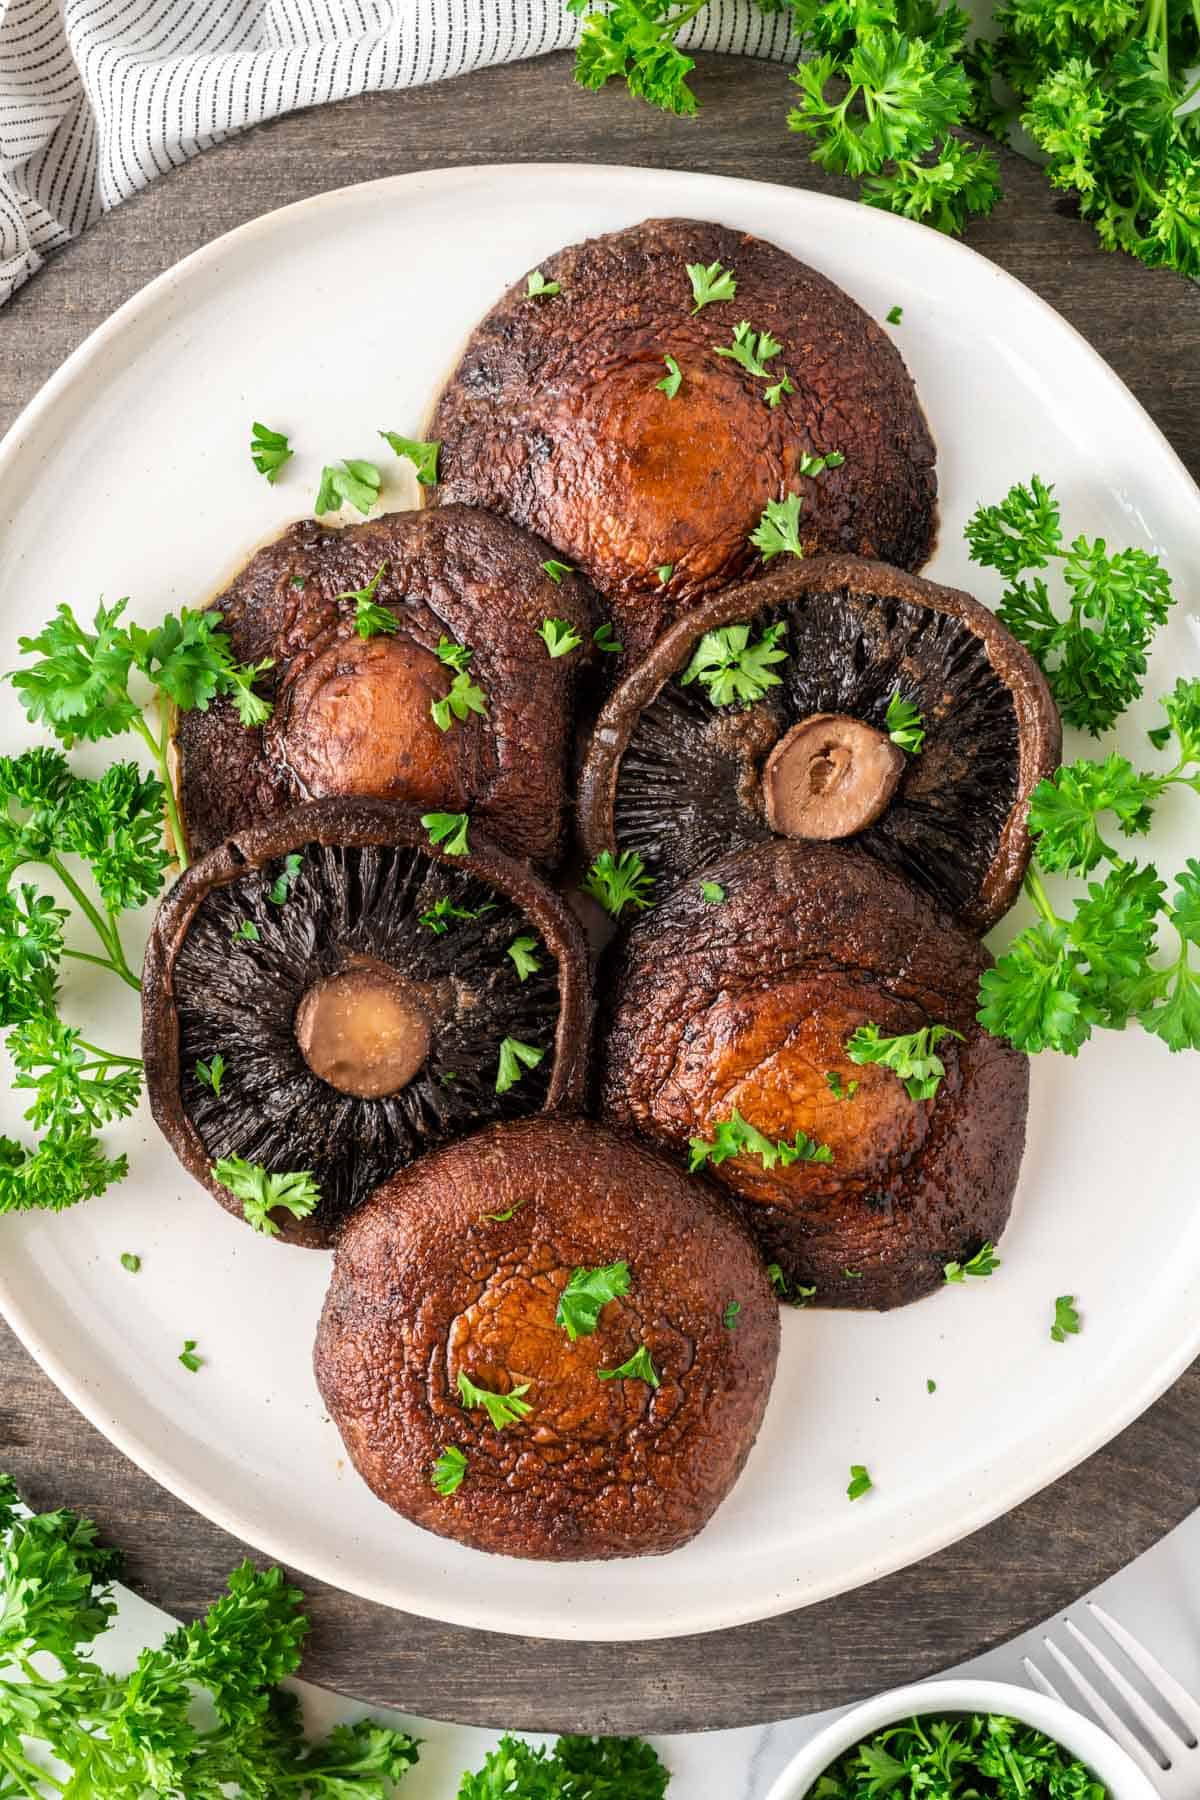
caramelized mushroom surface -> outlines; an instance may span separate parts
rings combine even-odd
[[[586,953],[579,928],[556,895],[471,828],[469,855],[453,856],[431,846],[416,812],[390,802],[341,799],[312,802],[240,834],[192,866],[162,903],[147,948],[143,985],[143,1038],[149,1099],[156,1120],[187,1169],[234,1215],[243,1204],[214,1173],[217,1161],[237,1156],[272,1173],[311,1174],[322,1196],[311,1217],[275,1211],[271,1223],[291,1242],[324,1246],[371,1190],[400,1167],[491,1120],[570,1106],[581,1097],[590,1013]],[[219,1056],[224,1070],[218,1092],[208,1075]]]
[[[935,532],[935,449],[907,370],[890,336],[833,282],[771,243],[712,223],[660,218],[561,250],[539,266],[560,293],[530,299],[523,281],[508,291],[476,329],[438,405],[429,433],[442,444],[437,499],[488,507],[539,533],[588,576],[607,601],[630,659],[640,656],[672,621],[714,589],[765,566],[750,539],[768,502],[801,494],[799,529],[804,552],[851,551],[919,568],[931,553]],[[686,265],[718,262],[735,275],[735,296],[697,308]],[[727,354],[742,323],[752,328],[761,358],[765,333],[778,345],[758,376]],[[845,460],[814,478],[801,474],[807,458],[836,450]],[[670,356],[681,373],[676,391],[665,359]]]
[[[385,1183],[342,1234],[315,1349],[319,1388],[356,1468],[378,1496],[416,1524],[480,1549],[543,1560],[666,1553],[704,1527],[733,1484],[758,1433],[780,1343],[777,1304],[751,1239],[720,1195],[653,1153],[588,1122],[541,1119],[488,1128]],[[600,1306],[594,1331],[571,1336],[557,1317],[564,1290],[577,1270],[606,1269],[625,1264],[627,1289]],[[459,1387],[462,1378],[487,1394],[516,1397],[521,1415],[495,1426],[484,1403],[470,1404]],[[434,1467],[449,1450],[462,1466],[453,1492],[437,1492]],[[612,1375],[643,1352],[642,1375]]]
[[[340,529],[302,520],[256,554],[215,603],[239,661],[273,660],[256,686],[273,704],[272,718],[262,728],[245,728],[226,698],[180,717],[176,737],[184,824],[193,858],[246,827],[309,798],[356,795],[395,799],[435,810],[469,810],[505,851],[548,864],[557,860],[563,845],[565,785],[576,675],[591,653],[591,595],[584,582],[568,572],[556,583],[543,567],[550,550],[501,518],[460,507],[388,515]],[[447,698],[457,673],[465,673],[483,695],[482,709],[438,725],[432,709]],[[572,654],[552,660],[537,632],[546,617],[565,618],[583,640]],[[356,595],[365,591],[391,622],[365,637],[358,632]]]
[[[720,1146],[719,1127],[737,1115],[766,1140],[771,1156],[746,1149],[710,1166],[713,1177],[737,1197],[769,1260],[778,1263],[790,1288],[814,1288],[819,1305],[886,1308],[917,1298],[941,1284],[945,1262],[965,1259],[1005,1227],[1025,1141],[1027,1060],[975,1023],[979,975],[990,959],[974,937],[909,885],[859,850],[783,839],[731,857],[705,872],[725,890],[722,904],[709,905],[692,882],[642,917],[613,954],[610,1025],[602,1049],[601,1096],[604,1116],[687,1159],[693,1139]],[[935,1045],[946,1072],[932,1100],[914,1099],[890,1067],[855,1063],[847,1050],[854,1032],[870,1023],[888,1038],[943,1025],[958,1034]]]

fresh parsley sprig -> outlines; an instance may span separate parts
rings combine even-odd
[[[559,1297],[554,1320],[572,1340],[595,1333],[604,1305],[630,1292],[631,1278],[628,1263],[622,1260],[600,1267],[575,1269]]]
[[[636,852],[626,850],[615,857],[611,851],[602,851],[597,855],[581,882],[581,891],[598,901],[612,917],[618,918],[627,906],[637,910],[644,910],[651,906],[654,877],[648,873],[642,860]]]
[[[1065,722],[1097,735],[1112,726],[1139,693],[1146,673],[1148,644],[1168,614],[1173,600],[1169,576],[1157,557],[1135,546],[1110,552],[1104,540],[1079,537],[1065,545],[1054,487],[1034,474],[1028,485],[1016,483],[998,504],[980,506],[967,524],[966,535],[972,559],[999,572],[1007,584],[996,614],[1029,650],[1046,675]],[[1044,579],[1029,572],[1047,567],[1059,563],[1067,595],[1067,615],[1060,616]]]
[[[773,1169],[777,1163],[787,1167],[798,1161],[821,1164],[832,1163],[833,1151],[798,1128],[791,1143],[785,1140],[773,1142],[741,1116],[735,1107],[729,1119],[714,1123],[712,1141],[696,1136],[689,1140],[690,1155],[689,1170],[693,1173],[707,1165],[717,1166],[740,1153],[759,1156],[765,1170]]]
[[[792,490],[781,498],[768,501],[757,525],[749,535],[749,542],[760,551],[765,562],[779,554],[788,553],[800,558],[804,555],[800,534],[800,516],[803,504],[802,496]]]
[[[683,0],[676,6],[669,0],[608,0],[602,12],[593,0],[566,0],[567,11],[583,18],[583,33],[576,53],[575,80],[584,87],[597,90],[614,78],[623,78],[633,94],[668,111],[685,116],[696,113],[698,103],[687,82],[695,61],[678,48],[676,39],[685,24],[702,11],[708,0]]]
[[[890,1036],[884,1035],[876,1024],[869,1022],[856,1029],[847,1042],[846,1051],[851,1061],[859,1065],[879,1064],[893,1071],[903,1082],[909,1097],[915,1101],[933,1100],[946,1071],[944,1063],[936,1053],[936,1046],[947,1037],[962,1041],[963,1034],[947,1026],[939,1024],[925,1027],[913,1033]]]
[[[347,504],[351,505],[365,517],[378,499],[382,480],[378,466],[368,461],[347,458],[340,465],[327,465],[323,467],[313,509],[317,516],[337,510]]]
[[[320,1190],[311,1172],[287,1172],[273,1173],[236,1155],[216,1160],[213,1169],[214,1178],[242,1203],[243,1216],[255,1230],[266,1236],[278,1236],[280,1227],[270,1215],[273,1209],[283,1208],[299,1221],[311,1215],[321,1200]]]
[[[533,1406],[523,1398],[532,1385],[529,1381],[514,1384],[506,1394],[500,1394],[477,1385],[465,1372],[459,1371],[456,1384],[462,1406],[466,1409],[484,1409],[493,1428],[500,1431],[528,1416],[533,1410]]]
[[[763,634],[752,642],[749,625],[742,624],[718,628],[704,634],[680,680],[682,686],[698,680],[714,706],[724,706],[738,702],[748,705],[760,700],[770,688],[781,685],[781,679],[771,666],[786,661],[788,652],[782,645],[787,633],[786,621],[779,621],[763,629]]]
[[[387,430],[381,430],[379,434],[399,458],[409,461],[413,466],[418,483],[424,487],[436,484],[438,477],[438,462],[441,445],[439,441],[422,441],[411,439]]]

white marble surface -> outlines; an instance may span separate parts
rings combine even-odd
[[[1198,1511],[1156,1546],[1096,1591],[1110,1610],[1149,1645],[1190,1690],[1200,1695],[1200,1515]],[[653,1739],[673,1775],[668,1800],[762,1800],[773,1780],[796,1750],[832,1715],[821,1714],[754,1728]],[[500,1733],[372,1711],[424,1739],[420,1764],[402,1784],[403,1800],[454,1800],[462,1771],[477,1767]],[[159,1641],[170,1623],[166,1615],[122,1590],[122,1608],[115,1627],[104,1641],[105,1661],[113,1668],[129,1667],[142,1645]],[[1044,1627],[963,1667],[995,1679],[1024,1681],[1021,1656],[1036,1655]],[[319,1729],[370,1710],[300,1683],[311,1724]]]

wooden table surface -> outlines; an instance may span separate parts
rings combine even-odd
[[[664,1731],[723,1726],[803,1713],[929,1673],[1017,1634],[1127,1563],[1183,1518],[1197,1503],[1196,1446],[1200,1439],[1200,1362],[1148,1413],[1073,1474],[982,1532],[911,1569],[829,1603],[712,1637],[633,1645],[565,1644],[474,1633],[388,1612],[305,1579],[314,1623],[305,1673],[338,1689],[427,1716],[529,1728]],[[371,97],[303,113],[224,143],[109,215],[54,260],[0,314],[0,431],[80,340],[151,277],[230,227],[309,194],[387,174],[464,163],[558,159],[688,168],[838,191],[783,128],[788,89],[783,69],[732,59],[705,58],[697,82],[703,105],[699,121],[671,120],[615,90],[592,97],[572,87],[569,58],[557,56],[403,94]],[[1043,295],[1094,344],[1137,394],[1194,474],[1200,474],[1200,287],[1099,251],[1090,232],[1030,165],[1005,157],[1006,199],[991,219],[974,225],[968,241]],[[0,1459],[35,1505],[63,1502],[98,1518],[107,1537],[127,1550],[130,1583],[175,1614],[192,1615],[210,1599],[243,1548],[144,1477],[75,1413],[0,1324]]]

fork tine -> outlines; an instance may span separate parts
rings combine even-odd
[[[1089,1601],[1088,1608],[1107,1633],[1123,1650],[1149,1683],[1169,1705],[1192,1734],[1191,1748],[1200,1742],[1200,1705],[1139,1641],[1129,1631],[1097,1604]]]
[[[1075,1642],[1107,1678],[1120,1695],[1151,1742],[1151,1747],[1158,1750],[1169,1767],[1172,1760],[1172,1740],[1183,1746],[1185,1739],[1150,1704],[1096,1644],[1087,1638],[1072,1620],[1066,1619],[1063,1625]]]
[[[1064,1704],[1069,1704],[1037,1665],[1028,1657],[1023,1657],[1022,1662],[1028,1678],[1033,1686],[1044,1695]]]
[[[1150,1778],[1157,1781],[1169,1764],[1164,1755],[1161,1760],[1153,1755],[1100,1694],[1082,1672],[1075,1667],[1053,1641],[1048,1638],[1044,1640],[1047,1650],[1090,1707],[1097,1719],[1134,1759]]]

